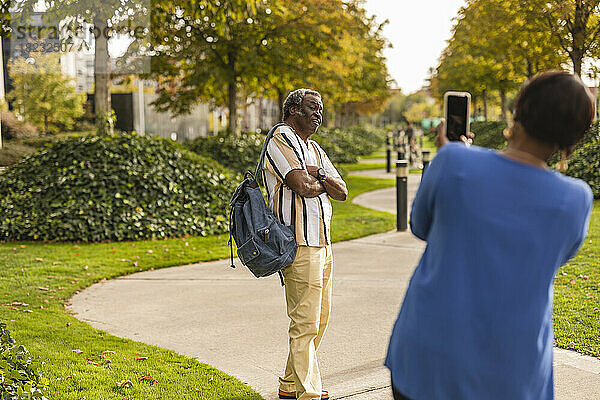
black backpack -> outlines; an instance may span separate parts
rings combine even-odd
[[[257,278],[271,275],[278,272],[283,286],[283,277],[280,270],[291,264],[295,258],[297,247],[294,227],[285,225],[275,218],[274,214],[267,206],[258,182],[268,143],[276,129],[285,124],[281,123],[274,126],[269,132],[265,140],[259,161],[254,176],[250,171],[246,172],[244,181],[237,187],[230,202],[230,211],[229,224],[230,236],[229,241],[231,260],[231,267],[234,269],[232,237],[235,241],[239,259]]]

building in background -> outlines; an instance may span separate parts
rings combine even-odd
[[[90,93],[93,91],[94,83],[94,54],[80,51],[72,51],[70,52],[66,52],[61,56],[60,61],[63,73],[75,79],[75,85],[78,93]]]

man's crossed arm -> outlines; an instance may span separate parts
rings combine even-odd
[[[307,165],[307,169],[298,169],[290,171],[285,178],[285,184],[293,191],[301,196],[309,198],[316,197],[325,192],[332,198],[339,201],[345,201],[347,197],[348,191],[345,182],[340,178],[336,178],[330,175],[321,183],[317,178],[317,174],[318,166]]]

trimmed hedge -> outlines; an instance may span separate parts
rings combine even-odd
[[[320,128],[318,132],[313,138],[325,150],[332,162],[337,163],[356,163],[359,157],[371,154],[383,146],[385,143],[386,134],[384,130],[369,126],[363,126],[357,125],[352,127],[342,128]]]
[[[43,395],[42,389],[46,386],[47,382],[36,370],[37,365],[32,359],[27,349],[23,346],[18,344],[11,336],[6,324],[0,322],[0,399],[5,400],[29,400],[33,399],[44,400],[48,400]]]
[[[566,174],[573,177],[583,179],[589,184],[592,189],[596,199],[600,199],[600,122],[595,122],[591,129],[587,132],[585,136],[569,159],[569,167]]]
[[[213,158],[221,164],[239,173],[243,173],[247,170],[254,172],[265,138],[265,134],[243,133],[239,136],[220,134],[216,136],[195,139],[183,144],[190,150],[204,156]],[[310,137],[322,147],[334,163],[356,163],[359,156],[369,155],[385,144],[385,132],[376,128],[359,126],[346,128],[319,128],[318,132]]]
[[[254,172],[259,158],[266,135],[253,133],[243,133],[238,136],[227,134],[220,134],[216,136],[203,137],[184,143],[184,146],[190,150],[205,157],[209,157],[217,161],[222,165],[239,173],[243,173],[248,170]]]
[[[506,121],[476,121],[470,124],[471,130],[475,135],[474,145],[499,150],[505,149],[507,143],[502,131],[508,127]]]
[[[190,235],[207,235],[225,232],[228,228],[227,214],[229,198],[240,178],[213,161],[189,152],[173,142],[165,139],[125,133],[99,137],[68,138],[54,143],[16,164],[0,175],[0,241],[20,240],[99,241],[133,240]]]

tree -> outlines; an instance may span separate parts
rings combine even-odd
[[[519,84],[539,71],[551,68],[559,68],[567,60],[555,37],[540,25],[540,21],[531,12],[529,2],[516,2],[516,0],[471,0],[459,12],[458,19],[453,31],[453,35],[447,47],[442,54],[439,65],[432,79],[432,86],[439,99],[444,91],[459,88],[470,91],[476,100],[480,96],[483,100],[485,117],[487,120],[487,101],[490,89],[499,93],[502,119],[506,119],[507,101],[507,94],[517,88]]]
[[[363,9],[358,6],[358,1],[331,0],[324,2],[320,0],[274,0],[256,1],[226,0],[218,8],[207,2],[199,4],[181,0],[160,0],[153,11],[152,40],[156,56],[153,65],[153,76],[159,81],[158,98],[154,103],[157,109],[178,114],[185,113],[201,100],[210,101],[217,105],[226,105],[229,109],[229,130],[235,133],[237,129],[237,101],[239,92],[276,97],[281,105],[286,94],[293,88],[311,86],[323,92],[327,100],[340,99],[340,94],[345,92],[344,101],[371,101],[381,94],[380,88],[384,87],[387,96],[387,70],[383,59],[379,53],[382,41],[378,31],[374,31],[372,22],[365,21]],[[361,44],[363,38],[370,39]]]
[[[97,130],[101,133],[107,128],[106,120],[111,114],[110,91],[111,69],[110,58],[108,50],[108,41],[115,31],[116,26],[122,33],[130,27],[123,21],[131,21],[149,15],[149,10],[144,5],[150,4],[150,0],[103,0],[99,2],[88,0],[42,0],[13,0],[15,9],[21,13],[26,20],[34,8],[43,5],[46,11],[44,15],[45,20],[52,26],[63,24],[63,34],[75,41],[76,37],[82,32],[90,29],[94,36],[94,98]],[[79,43],[80,47],[87,44]]]
[[[537,0],[521,3],[514,0],[519,9],[536,19],[546,28],[559,43],[563,51],[568,54],[573,66],[574,74],[581,75],[582,64],[585,58],[595,56],[600,49],[598,42],[600,38],[600,0]]]
[[[14,89],[8,94],[8,98],[13,101],[17,110],[24,118],[46,134],[57,131],[62,128],[71,129],[75,119],[83,115],[84,111],[83,106],[85,99],[85,94],[77,94],[72,79],[63,76],[58,62],[59,56],[53,54],[45,55],[32,53],[30,58],[26,60],[21,58],[12,61],[9,67],[14,81]],[[34,59],[35,65],[30,62]]]

